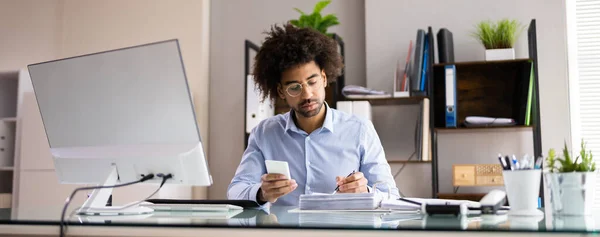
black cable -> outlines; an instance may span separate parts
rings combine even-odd
[[[407,160],[407,162],[402,164],[401,168],[394,174],[393,179],[395,180],[397,177],[405,167],[407,165],[408,161],[409,161],[415,156],[417,152],[416,151],[412,153]],[[406,196],[400,191],[399,189],[399,194],[402,196]]]
[[[157,189],[151,194],[148,197],[136,202],[131,203],[121,207],[117,210],[120,210],[128,208],[139,204],[151,198],[157,193],[158,193],[168,179],[172,178],[172,174],[165,175],[161,173],[160,173],[156,175],[156,176],[163,179],[161,183]]]
[[[64,228],[65,224],[64,217],[70,203],[73,198],[78,191],[87,190],[101,189],[110,188],[116,188],[126,186],[143,182],[151,179],[154,178],[154,174],[148,174],[139,180],[127,183],[120,184],[108,186],[98,186],[86,187],[76,188],[66,200],[61,215],[60,224],[60,237],[63,237],[65,234]],[[162,181],[164,182],[166,179]]]

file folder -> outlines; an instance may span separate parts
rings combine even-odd
[[[416,42],[414,51],[414,55],[412,64],[412,68],[409,85],[410,85],[412,91],[421,91],[420,84],[421,86],[420,80],[422,79],[423,65],[423,58],[425,42],[425,31],[421,29],[417,30]]]
[[[261,94],[255,87],[249,85],[254,85],[254,79],[252,75],[248,75],[246,79],[247,80],[246,97],[246,133],[251,133],[252,129],[258,125],[262,120],[266,119],[275,115],[275,107],[273,101],[267,99],[261,102]]]
[[[422,69],[420,84],[419,90],[421,91],[425,91],[426,80],[427,78],[427,73],[429,52],[429,42],[428,37],[426,37],[424,38],[423,61],[422,66],[421,71]]]
[[[445,97],[446,103],[446,127],[457,127],[457,114],[456,110],[457,108],[456,103],[457,105],[456,94],[456,69],[455,65],[445,65],[445,93],[446,99]]]
[[[344,112],[348,114],[353,114],[353,101],[338,101],[337,104],[337,110],[340,111]]]
[[[445,28],[441,28],[438,32],[437,35],[438,45],[439,63],[454,63],[453,37],[452,32]]]
[[[353,101],[353,105],[352,108],[353,114],[357,116],[366,120],[372,120],[371,105],[369,101]]]

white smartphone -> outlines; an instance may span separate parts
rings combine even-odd
[[[266,160],[265,162],[267,171],[267,173],[272,174],[281,174],[286,175],[287,179],[291,179],[288,163],[284,161],[282,161]]]

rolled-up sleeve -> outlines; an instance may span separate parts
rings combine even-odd
[[[266,171],[264,164],[264,157],[257,143],[256,131],[254,130],[250,133],[248,146],[244,152],[241,161],[229,186],[227,194],[228,199],[240,199],[256,201],[257,193],[261,185],[261,177]]]
[[[377,133],[371,121],[367,120],[362,126],[361,139],[361,165],[360,170],[368,181],[369,190],[387,196],[388,192],[391,194],[392,198],[396,198],[400,197],[399,192],[394,179],[391,173],[391,169],[386,159],[384,151]],[[375,189],[372,188],[377,183]]]

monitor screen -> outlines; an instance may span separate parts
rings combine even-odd
[[[29,69],[35,93],[51,148],[149,144],[196,143],[201,140],[196,123],[182,62],[176,40],[162,42],[98,53],[31,65]]]

